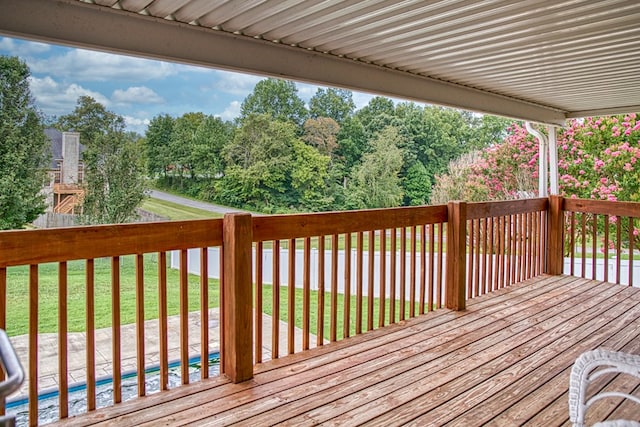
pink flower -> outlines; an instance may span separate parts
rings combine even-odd
[[[638,230],[638,229],[634,227],[633,231],[633,235],[636,236],[638,236],[640,234],[640,230]]]
[[[631,171],[633,170],[633,166],[629,163],[625,163],[624,167],[622,168],[626,171]]]

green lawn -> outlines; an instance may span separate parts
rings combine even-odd
[[[28,293],[29,271],[28,267],[9,267],[7,271],[7,332],[10,336],[26,334],[28,329],[29,297]],[[58,329],[58,268],[56,263],[39,265],[39,333],[55,333]],[[68,263],[68,331],[73,332],[83,332],[86,326],[86,310],[85,261],[74,261]],[[95,262],[95,328],[103,328],[111,326],[111,260],[98,258]],[[135,323],[135,258],[131,256],[121,257],[120,276],[121,324]],[[145,320],[158,318],[158,266],[156,254],[146,254],[144,258],[144,282]],[[179,271],[167,268],[167,285],[168,315],[175,315],[179,313]],[[200,304],[200,278],[194,275],[189,275],[189,311],[198,311]],[[302,317],[303,295],[302,289],[295,289],[295,326],[302,328]],[[209,307],[219,307],[219,280],[209,279]],[[314,291],[310,292],[311,332],[315,334],[317,321],[318,293]],[[325,338],[329,338],[331,319],[330,313],[331,293],[325,290],[325,327],[324,332]],[[288,287],[280,287],[280,319],[287,321]],[[263,286],[263,312],[272,315],[272,286]],[[344,295],[338,294],[337,337],[342,337],[343,326]],[[350,303],[351,311],[350,334],[355,334],[356,297],[352,295]],[[363,324],[362,331],[366,330],[366,318],[368,300],[363,298]],[[374,299],[374,326],[378,325],[378,299]],[[388,323],[388,310],[389,302],[386,301],[386,321]]]
[[[147,211],[163,216],[167,217],[171,220],[184,220],[199,219],[220,218],[224,215],[191,207],[184,206],[170,202],[152,198],[147,198],[142,203],[141,208]]]

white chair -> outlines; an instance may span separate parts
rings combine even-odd
[[[577,359],[573,365],[570,378],[569,399],[569,408],[570,420],[575,427],[584,427],[586,412],[590,405],[597,400],[608,397],[620,397],[632,400],[638,404],[638,414],[640,414],[640,398],[626,393],[611,391],[598,393],[587,400],[587,390],[590,383],[604,374],[616,374],[620,373],[627,374],[640,378],[640,356],[602,349],[584,352]],[[628,420],[618,420],[600,422],[594,425],[600,427],[640,427],[640,422]]]

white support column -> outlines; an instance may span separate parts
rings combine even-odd
[[[538,197],[548,197],[548,172],[547,149],[547,141],[544,135],[533,127],[529,122],[525,122],[525,126],[528,132],[538,139],[539,145],[539,190]]]
[[[549,166],[550,188],[550,194],[555,195],[559,194],[558,179],[558,154],[557,147],[556,126],[548,126],[549,150]]]

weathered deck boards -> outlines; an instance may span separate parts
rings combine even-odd
[[[394,325],[295,355],[267,362],[256,367],[254,380],[234,385],[221,378],[208,380],[67,420],[64,425],[114,424],[119,425],[291,425],[354,425],[359,424],[382,425],[565,425],[568,420],[567,396],[569,371],[574,360],[581,352],[598,347],[640,353],[640,290],[565,276],[544,276],[516,286],[491,293],[469,302],[465,313],[440,310]],[[594,422],[612,415],[640,418],[638,408],[611,400],[598,403],[590,414]],[[627,378],[603,378],[595,388],[620,387],[638,391],[639,383]]]

